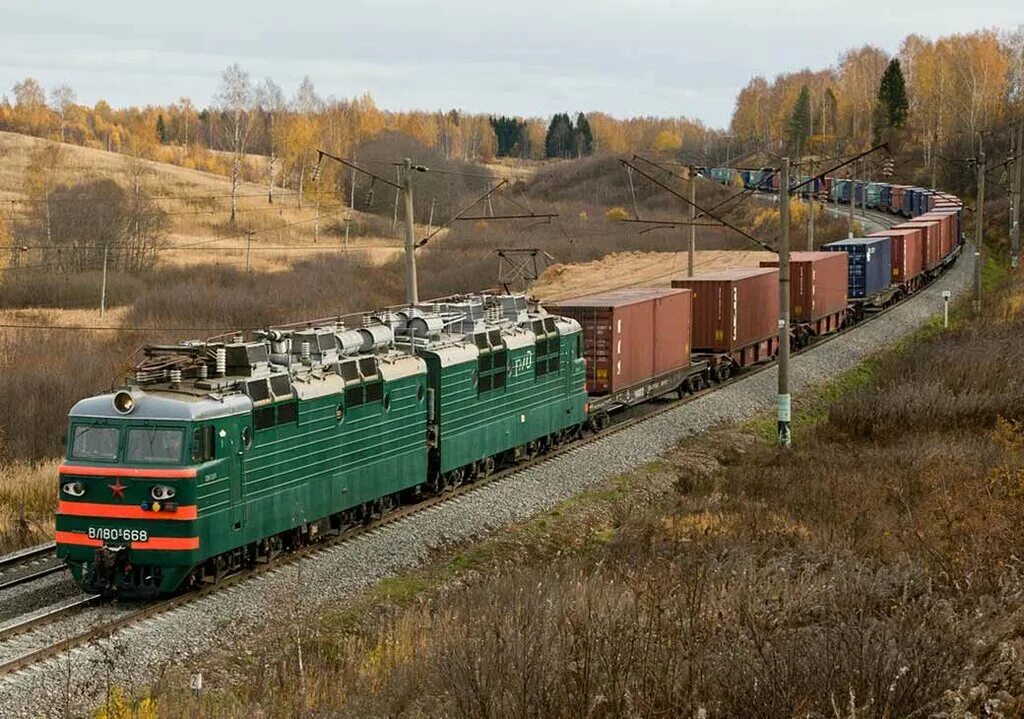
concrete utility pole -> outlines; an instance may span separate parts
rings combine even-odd
[[[849,193],[848,214],[848,238],[854,238],[854,222],[855,200],[855,163],[851,168],[848,174]]]
[[[410,158],[404,158],[405,175],[403,186],[403,191],[405,207],[405,243],[407,303],[412,304],[418,303],[418,292],[415,255],[415,236],[412,185],[412,163]]]
[[[865,171],[864,176],[862,194],[862,216],[865,217],[867,216],[867,204],[868,186],[869,182],[868,175]]]
[[[687,277],[694,277],[694,272],[696,233],[696,173],[691,170],[690,177],[690,202],[689,211],[690,233],[690,241],[688,250]]]
[[[932,137],[930,153],[931,177],[931,189],[936,191],[937,187],[937,137],[935,133],[933,133]]]
[[[1024,181],[1024,137],[1024,120],[1018,122],[1017,128],[1015,150],[1016,155],[1013,167],[1013,195],[1011,223],[1011,245],[1012,251],[1011,262],[1012,268],[1017,268],[1019,264],[1020,246],[1021,201],[1022,191],[1022,181]]]
[[[779,332],[777,413],[778,423],[778,442],[780,447],[789,447],[791,443],[791,397],[789,391],[789,367],[790,347],[789,330],[790,308],[790,260],[789,256],[790,222],[789,206],[790,186],[789,158],[782,158],[782,165],[780,181],[780,214],[779,277],[780,307]]]
[[[975,294],[974,309],[976,315],[980,315],[981,310],[983,245],[984,211],[985,178],[986,166],[985,154],[983,150],[978,153],[978,184],[977,205],[975,215],[976,228],[975,269]]]
[[[814,196],[814,191],[815,183],[812,175],[810,188],[807,194],[808,200],[807,240],[807,251],[814,251],[814,215],[815,211]],[[812,165],[811,169],[813,173],[814,169]]]
[[[108,254],[108,246],[104,246],[101,291],[100,317],[104,316],[105,312],[105,304],[107,280]]]
[[[349,246],[350,228],[353,218],[355,198],[356,172],[355,168],[352,168],[351,175],[350,200],[348,216],[346,222],[344,244],[346,252]]]
[[[252,237],[254,233],[252,229],[250,228],[246,230],[246,247],[245,268],[245,272],[248,274],[250,271],[250,265],[251,243]]]

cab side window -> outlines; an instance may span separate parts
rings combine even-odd
[[[213,425],[208,425],[203,427],[199,427],[194,430],[192,445],[192,460],[195,462],[203,462],[213,460],[216,454],[215,429]]]

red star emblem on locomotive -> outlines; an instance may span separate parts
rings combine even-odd
[[[119,479],[115,479],[115,483],[108,485],[112,492],[113,497],[118,498],[124,498],[124,491],[127,486],[122,484]]]

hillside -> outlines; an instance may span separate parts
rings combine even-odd
[[[230,222],[230,178],[162,162],[135,159],[131,156],[0,131],[0,212],[14,226],[27,219],[26,184],[33,156],[45,148],[59,148],[59,157],[53,175],[53,183],[69,185],[92,179],[112,179],[126,189],[133,188],[137,178],[142,193],[169,215],[168,245],[158,261],[163,265],[226,264],[245,265],[245,230],[253,230],[250,260],[252,268],[272,270],[285,268],[297,258],[325,250],[336,251],[343,238],[347,208],[322,196],[319,240],[316,231],[316,184],[307,182],[301,207],[297,190],[274,187],[274,204],[268,202],[268,186],[242,182],[238,191],[238,216],[234,226]],[[355,211],[352,217],[350,247],[369,251],[380,260],[392,257],[401,243],[390,231],[391,224]]]

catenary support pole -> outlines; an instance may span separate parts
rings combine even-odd
[[[985,183],[986,162],[984,150],[978,153],[978,179],[977,202],[975,217],[975,239],[976,243],[975,252],[975,271],[974,286],[975,292],[974,309],[976,315],[980,315],[981,309],[982,282],[983,244]]]
[[[1015,147],[1016,157],[1014,164],[1013,179],[1013,214],[1011,222],[1012,267],[1018,267],[1020,254],[1021,206],[1024,177],[1024,120],[1020,120],[1017,125],[1016,143]]]
[[[404,158],[405,174],[403,188],[405,211],[405,248],[407,303],[412,304],[418,303],[418,292],[415,255],[415,235],[412,186],[412,164],[410,158]]]
[[[791,446],[791,397],[789,391],[789,369],[790,347],[789,329],[790,307],[790,278],[789,247],[790,233],[789,192],[789,158],[782,158],[782,164],[780,182],[780,227],[779,258],[779,281],[780,303],[778,369],[777,414],[778,422],[778,442],[781,447]]]
[[[690,205],[689,209],[690,233],[690,240],[688,249],[687,266],[687,277],[694,277],[695,248],[696,240],[696,173],[691,170],[690,177]]]

